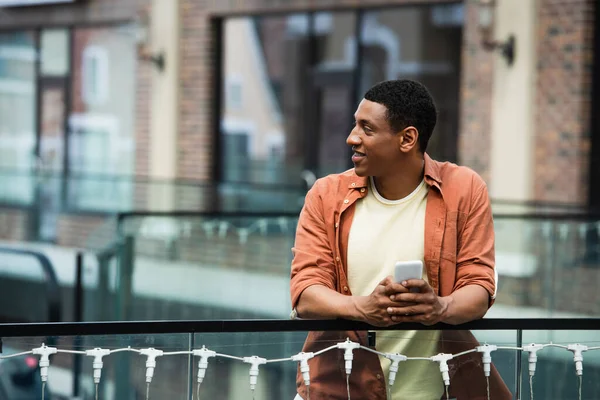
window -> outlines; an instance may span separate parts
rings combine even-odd
[[[94,105],[100,105],[107,101],[109,95],[108,91],[109,85],[108,58],[106,50],[97,46],[90,46],[85,49],[83,53],[82,70],[83,74],[82,97],[87,104]]]
[[[227,85],[227,93],[226,98],[228,102],[227,108],[229,108],[232,110],[239,110],[243,109],[243,101],[242,82],[239,77],[232,76],[228,78]]]
[[[41,74],[45,76],[66,76],[69,70],[69,48],[68,50],[69,38],[68,31],[65,29],[54,29],[50,30],[44,30],[41,34]]]
[[[438,124],[427,151],[436,159],[455,161],[457,150],[461,45],[464,10],[463,4],[416,5],[348,11],[233,18],[225,19],[223,26],[222,102],[220,119],[221,179],[225,181],[243,180],[251,183],[300,184],[303,173],[308,170],[318,176],[339,172],[351,167],[350,151],[344,142],[351,128],[352,116],[364,92],[381,80],[408,78],[423,82],[431,91],[439,111]],[[240,153],[239,142],[231,137],[232,132],[240,134],[239,130],[226,129],[235,126],[252,126],[252,132],[245,131],[244,152]]]
[[[26,169],[33,165],[36,133],[36,113],[35,36],[33,32],[12,32],[10,33],[0,33],[0,167]]]

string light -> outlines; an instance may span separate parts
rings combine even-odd
[[[93,359],[93,378],[95,385],[99,384],[103,365],[103,358],[119,352],[133,352],[146,357],[146,380],[148,388],[154,374],[158,357],[178,355],[188,355],[200,357],[198,365],[198,393],[209,364],[208,358],[226,358],[249,364],[250,387],[253,393],[258,383],[259,367],[265,364],[279,362],[294,362],[299,365],[303,380],[308,391],[310,384],[310,372],[308,364],[308,360],[334,350],[344,350],[344,365],[347,381],[352,371],[352,365],[355,351],[367,351],[389,359],[392,363],[388,380],[390,387],[394,385],[399,363],[414,360],[426,360],[438,363],[441,375],[447,390],[450,384],[449,369],[448,362],[470,353],[477,352],[482,353],[483,371],[485,376],[489,379],[492,352],[504,350],[518,350],[528,353],[530,383],[535,373],[539,352],[549,347],[561,348],[572,353],[575,366],[575,373],[581,379],[583,372],[583,352],[596,350],[600,350],[600,347],[590,347],[577,343],[565,346],[552,343],[546,344],[530,344],[519,347],[507,347],[485,344],[457,354],[448,354],[442,353],[427,357],[408,357],[400,354],[382,353],[348,339],[344,341],[314,353],[306,353],[302,352],[287,358],[269,360],[255,355],[248,357],[239,357],[217,353],[203,346],[199,349],[188,351],[166,352],[154,348],[134,349],[130,347],[111,350],[96,348],[84,351],[65,350],[49,347],[44,344],[29,351],[0,356],[0,360],[34,354],[40,356],[39,362],[41,379],[44,387],[48,380],[48,371],[50,364],[50,355],[61,353],[85,354]],[[347,385],[349,399],[350,395],[349,385]]]

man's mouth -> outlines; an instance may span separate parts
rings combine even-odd
[[[366,156],[366,154],[361,152],[359,152],[355,150],[352,156],[352,161],[354,162],[358,162],[365,158]]]

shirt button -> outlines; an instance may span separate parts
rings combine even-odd
[[[337,228],[339,227],[339,223],[336,222],[335,225],[336,229]]]
[[[365,188],[361,188],[360,192],[363,193],[365,192]]]
[[[344,286],[343,289],[344,292],[348,292],[348,287],[346,286]]]
[[[344,201],[344,204],[348,204],[349,202],[348,198],[347,200],[346,198]]]
[[[336,258],[336,261],[340,262],[338,261],[340,261],[340,257],[338,255]]]

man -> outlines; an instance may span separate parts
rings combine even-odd
[[[495,289],[493,220],[486,185],[478,175],[468,168],[432,160],[425,152],[436,123],[437,113],[432,97],[422,84],[407,79],[381,82],[366,93],[355,114],[355,124],[346,142],[353,150],[354,169],[318,180],[308,194],[298,224],[291,275],[291,292],[293,313],[302,318],[341,318],[366,322],[376,326],[388,326],[404,322],[460,324],[483,317],[494,301]],[[389,331],[378,333],[375,347],[378,351],[413,356],[430,356],[442,352],[454,354],[475,347],[477,343],[469,332]],[[438,366],[432,362],[401,362],[395,385],[390,390],[394,399],[440,399],[444,390]],[[360,399],[385,399],[389,361],[367,351],[356,351],[349,386],[351,394]],[[347,399],[342,355],[318,357],[311,360],[310,399]],[[456,398],[487,398],[479,353],[451,363],[451,388]],[[313,352],[347,338],[367,346],[367,332],[310,332],[303,351]],[[423,260],[425,267],[423,278],[396,283],[392,278],[395,261]],[[512,398],[494,369],[490,382],[494,399]],[[307,399],[306,389],[300,376],[298,382],[299,397]]]

